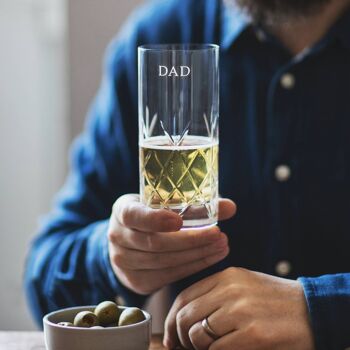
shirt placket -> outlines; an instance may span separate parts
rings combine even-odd
[[[264,176],[268,209],[270,218],[269,222],[270,242],[270,250],[268,256],[270,273],[285,277],[293,277],[293,258],[295,254],[293,243],[298,231],[297,198],[294,190],[295,182],[294,175],[296,171],[295,154],[294,150],[299,116],[296,106],[297,92],[299,81],[302,77],[298,75],[298,67],[295,61],[291,60],[274,74],[270,84],[267,103],[266,144],[266,150],[264,166]]]

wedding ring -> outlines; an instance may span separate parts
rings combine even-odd
[[[202,326],[205,331],[210,337],[214,339],[214,340],[219,338],[219,337],[213,330],[210,326],[208,322],[208,320],[206,317],[202,322]]]

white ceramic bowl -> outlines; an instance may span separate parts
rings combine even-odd
[[[83,307],[76,307],[64,309],[47,314],[43,319],[44,330],[46,346],[48,350],[148,350],[151,338],[151,317],[149,313],[143,311],[146,319],[139,323],[126,326],[99,329],[95,329],[72,327],[66,327],[60,326],[56,323],[63,322],[73,322],[75,315],[81,311],[93,311],[95,306],[85,306]]]

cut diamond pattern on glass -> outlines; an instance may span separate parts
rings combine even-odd
[[[149,109],[146,105],[145,116],[145,118],[141,118],[141,124],[140,124],[144,138],[147,138],[152,137],[156,124],[158,120],[158,115],[156,114],[154,114],[151,121],[150,120],[150,116]]]
[[[170,209],[178,211],[180,215],[184,215],[191,206],[205,208],[207,217],[211,218],[217,215],[215,207],[210,204],[214,194],[216,194],[217,180],[217,146],[213,147],[202,147],[196,149],[192,149],[185,152],[170,148],[168,151],[160,152],[156,149],[147,149],[147,154],[142,165],[142,173],[144,184],[144,193],[147,205]]]

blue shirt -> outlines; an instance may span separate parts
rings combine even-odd
[[[80,304],[93,304],[120,295],[131,305],[141,305],[146,298],[129,291],[118,282],[109,263],[106,232],[113,202],[122,194],[138,192],[137,45],[149,43],[216,43],[220,45],[221,95],[220,130],[220,194],[235,200],[239,209],[237,216],[221,225],[223,231],[228,233],[231,249],[229,257],[215,266],[171,285],[173,296],[196,280],[229,266],[240,266],[274,275],[279,261],[288,261],[292,268],[286,278],[300,278],[304,288],[318,349],[343,349],[350,344],[350,157],[350,13],[345,13],[318,44],[294,57],[273,37],[254,26],[237,10],[228,11],[219,0],[159,0],[146,5],[135,13],[108,49],[101,88],[91,109],[85,130],[72,149],[71,172],[64,187],[59,194],[54,207],[33,243],[28,258],[25,277],[26,291],[30,306],[39,323],[44,313],[59,308]]]

